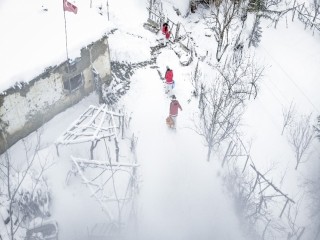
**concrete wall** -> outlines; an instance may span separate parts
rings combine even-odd
[[[5,93],[0,95],[0,153],[2,153],[20,139],[25,137],[29,134],[37,129],[56,115],[76,103],[89,94],[95,89],[95,82],[93,78],[92,67],[96,69],[100,76],[102,82],[109,84],[111,79],[111,71],[109,50],[106,36],[81,50],[81,57],[74,60],[74,61],[69,67],[66,61],[58,66],[48,68],[44,73],[30,81],[28,84],[21,84],[21,87],[9,88]],[[70,79],[81,74],[84,82],[76,88],[70,91],[69,79]]]

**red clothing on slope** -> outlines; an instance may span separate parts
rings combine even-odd
[[[164,24],[162,27],[162,34],[165,35],[167,34],[168,30],[168,26]]]
[[[178,101],[179,100],[172,100],[170,104],[170,108],[169,113],[171,116],[177,116],[178,114],[178,109],[180,108],[181,111],[182,109],[182,108]]]
[[[170,69],[166,71],[165,75],[165,79],[167,84],[172,84],[173,82],[173,71]]]
[[[171,32],[169,31],[168,30],[165,34],[165,38],[168,40],[169,40]]]

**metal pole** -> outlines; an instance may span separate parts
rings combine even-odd
[[[64,17],[65,33],[65,40],[67,61],[67,74],[68,72],[67,76],[68,75],[70,71],[69,67],[69,63],[68,48],[68,43],[67,30],[66,17],[64,8],[65,2],[67,0],[62,0],[63,2],[63,7]],[[69,76],[68,77],[69,88],[70,94],[71,92],[71,84]]]
[[[108,0],[107,1],[107,10],[108,22],[109,20],[109,7]]]

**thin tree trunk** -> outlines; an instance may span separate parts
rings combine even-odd
[[[207,159],[208,163],[210,160],[212,148],[211,146],[208,146]]]

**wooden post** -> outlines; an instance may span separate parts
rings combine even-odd
[[[265,239],[265,235],[268,227],[271,221],[271,220],[268,219],[268,221],[265,227],[262,235],[262,239]]]
[[[119,149],[118,142],[116,138],[114,138],[115,143],[116,157],[116,162],[119,162]]]
[[[151,14],[152,4],[152,0],[149,0],[149,20],[151,18]]]
[[[122,133],[122,139],[124,139],[124,115],[120,118],[122,119],[121,123]]]
[[[108,20],[109,22],[109,7],[108,0],[107,1],[107,10]]]
[[[286,201],[292,201],[290,202],[295,203],[292,199],[287,196],[287,194],[285,194],[279,189],[275,186],[270,181],[264,177],[264,175],[259,172],[255,167],[255,166],[251,164],[252,165],[250,165],[259,176],[267,183],[272,186],[272,187],[275,191],[279,193],[284,197],[288,200]]]
[[[95,140],[91,142],[90,153],[91,160],[93,160],[93,151],[97,145],[99,140]]]
[[[262,197],[261,195],[260,200],[258,208],[258,213],[260,213],[262,205],[262,204],[264,200],[263,195]]]
[[[176,26],[176,31],[174,40],[175,42],[178,41],[179,35],[180,25],[179,21]]]
[[[95,142],[91,142],[90,153],[90,158],[92,161],[93,157],[94,143]]]
[[[297,0],[295,0],[293,5],[294,11],[293,9],[292,20],[293,23],[295,15],[296,9],[295,10],[296,1]]]
[[[289,199],[287,199],[285,204],[283,208],[279,217],[281,218],[289,201]]]
[[[161,13],[159,17],[159,21],[160,27],[159,25],[160,29],[161,30],[163,25],[165,21],[164,17],[162,17]]]
[[[305,227],[303,227],[297,238],[297,240],[301,240],[300,239],[304,233],[305,229]]]
[[[57,143],[56,145],[55,143],[57,155],[59,158],[59,152]]]
[[[247,157],[244,167],[242,171],[242,174],[245,170],[247,165],[250,155],[247,155]]]
[[[223,159],[221,167],[222,166],[223,167],[227,158],[229,153],[229,149],[230,149],[233,143],[231,140],[230,142],[227,149],[226,153]]]
[[[260,179],[259,180],[260,176],[257,172],[257,174],[256,179],[253,187],[251,191],[251,193],[254,191],[257,184]]]

